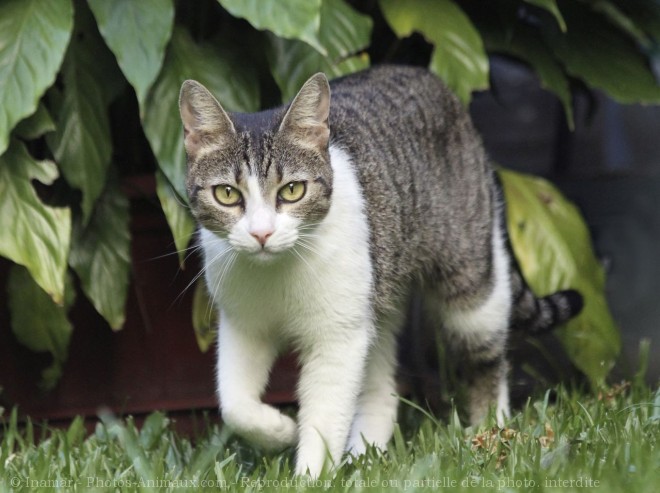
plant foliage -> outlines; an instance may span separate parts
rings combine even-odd
[[[572,95],[575,87],[596,87],[621,102],[660,102],[657,80],[660,3],[637,0],[436,0],[359,2],[355,0],[201,0],[193,3],[180,0],[0,0],[0,254],[26,268],[38,289],[28,289],[20,296],[25,306],[45,304],[43,292],[55,311],[63,309],[69,268],[78,278],[84,293],[113,329],[121,328],[130,269],[127,201],[117,183],[134,173],[156,173],[158,196],[180,252],[188,246],[194,227],[187,207],[184,186],[185,167],[177,100],[181,81],[192,77],[206,84],[228,110],[251,111],[288,100],[308,76],[320,70],[337,77],[379,62],[397,61],[427,63],[467,104],[473,91],[488,88],[488,54],[507,54],[525,62],[537,73],[542,84],[562,101],[568,121],[572,124]],[[60,334],[52,340],[68,341],[69,326],[54,319],[47,331],[13,323],[16,334]],[[405,51],[410,36],[427,44],[427,55]],[[60,347],[43,342],[29,346],[51,352],[58,362],[64,354]],[[19,302],[9,303],[14,321],[22,316]]]
[[[526,280],[538,296],[544,296],[561,289],[576,289],[583,295],[585,304],[579,316],[571,320],[557,332],[569,356],[576,366],[590,378],[594,389],[601,385],[614,364],[620,349],[620,340],[617,328],[608,308],[604,293],[605,283],[605,274],[591,247],[590,235],[575,206],[566,200],[556,188],[543,179],[509,171],[499,170],[507,203],[508,227],[511,240],[519,264]]]

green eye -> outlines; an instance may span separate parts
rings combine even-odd
[[[306,189],[305,182],[299,181],[297,182],[291,182],[282,187],[278,192],[278,196],[282,201],[292,203],[300,200],[304,196]]]
[[[232,186],[226,185],[219,185],[214,187],[213,191],[215,199],[222,205],[227,206],[232,206],[237,205],[242,202],[242,196],[240,192]]]

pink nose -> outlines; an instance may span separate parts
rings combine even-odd
[[[267,241],[268,239],[273,233],[272,231],[254,231],[250,233],[262,246],[263,247]]]

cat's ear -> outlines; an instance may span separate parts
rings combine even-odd
[[[328,145],[330,132],[328,122],[330,103],[330,88],[326,76],[322,73],[317,73],[305,83],[291,104],[280,126],[280,132],[289,132],[298,144],[320,150],[325,150]]]
[[[224,109],[208,90],[201,84],[192,80],[186,80],[181,87],[179,102],[179,108],[184,130],[184,146],[189,157],[195,160],[201,149],[212,145],[217,146],[235,134],[235,128]]]

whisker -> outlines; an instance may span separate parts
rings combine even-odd
[[[218,280],[214,288],[213,293],[211,297],[211,306],[206,316],[211,316],[211,311],[215,303],[219,287],[223,282],[223,280],[226,275],[231,269],[238,255],[237,251],[233,250],[229,258],[225,263],[219,279]]]
[[[314,271],[313,270],[311,266],[300,252],[299,253],[295,246],[293,246],[291,250],[306,264],[310,271]]]
[[[184,252],[189,252],[193,253],[197,250],[203,248],[199,245],[193,245],[186,248],[172,252],[148,258],[147,261],[153,261],[158,260],[180,254]]]
[[[321,256],[321,252],[312,244],[304,240],[299,238],[297,244],[305,248],[309,251],[319,256]]]
[[[305,224],[299,226],[298,229],[301,230],[311,229],[321,225],[322,224],[320,221],[319,223]]]
[[[206,263],[187,285],[181,292],[173,301],[171,307],[182,298],[185,293],[197,282],[199,278],[203,276],[211,265],[217,261],[222,257],[229,251],[231,250],[231,246],[229,246],[217,254],[210,261]]]

